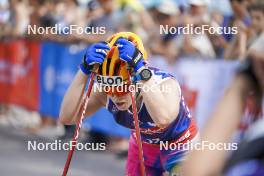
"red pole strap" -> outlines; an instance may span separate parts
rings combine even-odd
[[[135,128],[136,134],[136,140],[138,147],[139,151],[138,151],[140,163],[140,175],[142,176],[146,176],[144,162],[143,152],[141,139],[139,123],[137,111],[136,102],[134,92],[135,94],[135,89],[133,89],[133,92],[130,92],[130,96],[132,100],[132,108]],[[128,74],[130,78],[130,73],[128,69]]]
[[[85,96],[84,102],[83,102],[81,107],[80,110],[82,109],[82,112],[81,117],[76,124],[77,125],[75,131],[73,139],[71,141],[71,147],[67,157],[67,160],[65,164],[62,176],[66,176],[68,172],[69,167],[71,162],[72,156],[75,150],[75,148],[79,134],[80,128],[81,130],[82,122],[83,118],[84,118],[87,106],[89,99],[93,84],[94,80],[95,72],[92,72],[90,76],[90,80],[88,85],[88,89]]]

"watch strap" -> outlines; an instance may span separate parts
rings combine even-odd
[[[134,67],[141,61],[144,60],[143,57],[142,53],[135,47],[135,51],[131,60],[130,64],[133,68]]]

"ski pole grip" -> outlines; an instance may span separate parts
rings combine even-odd
[[[98,70],[100,66],[100,64],[96,63],[95,63],[92,70],[93,73],[98,73]]]

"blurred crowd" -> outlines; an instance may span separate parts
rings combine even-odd
[[[142,39],[148,52],[149,57],[151,62],[168,66],[175,64],[179,58],[213,59],[239,60],[243,61],[252,47],[259,48],[264,39],[264,2],[261,0],[223,0],[219,1],[215,0],[8,0],[0,0],[0,41],[15,40],[19,38],[27,38],[31,40],[48,41],[52,41],[66,43],[84,43],[88,45],[95,42],[106,40],[108,36],[119,31],[132,31],[139,35]],[[65,34],[28,34],[28,26],[47,27],[52,27],[58,24],[65,26],[76,25],[82,27],[94,27],[89,29],[96,29],[96,27],[105,27],[105,33],[99,35],[93,34],[92,30],[90,35],[77,33]],[[205,25],[215,28],[219,27],[237,27],[238,34],[212,34],[208,33],[198,34],[180,34],[169,32],[165,34],[160,32],[160,26],[176,27],[185,26],[192,23],[194,27]],[[64,133],[62,129],[55,126],[58,136]],[[6,113],[7,108],[1,105],[1,114]],[[21,116],[22,110],[17,108],[14,112]],[[67,126],[65,131],[73,131],[73,127]],[[47,120],[46,124],[58,124],[55,122],[50,122]],[[21,119],[15,119],[13,123],[18,123]],[[48,129],[49,133],[55,134],[49,127]],[[37,119],[34,124],[39,122]],[[3,125],[3,120],[0,120]]]
[[[159,55],[169,63],[174,63],[180,57],[218,58],[233,59],[241,59],[245,58],[246,52],[255,40],[261,36],[263,29],[263,3],[259,0],[223,0],[219,1],[213,0],[145,0],[64,0],[0,0],[0,27],[1,31],[0,36],[0,40],[9,40],[13,38],[23,37],[41,40],[49,40],[61,42],[84,42],[88,44],[93,42],[105,40],[110,35],[118,31],[131,31],[140,35],[144,41],[150,55]],[[96,27],[105,27],[105,33],[99,35],[93,34],[92,30],[90,35],[77,33],[65,34],[28,34],[28,26],[54,27],[57,24],[64,26],[76,25],[80,27],[94,27],[89,29],[96,30]],[[223,27],[237,27],[237,34],[212,34],[208,33],[198,34],[179,34],[169,32],[165,34],[160,32],[160,25],[170,27],[185,26],[192,23],[194,27],[205,25],[216,28],[220,26]]]

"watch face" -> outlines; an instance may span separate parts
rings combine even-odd
[[[150,78],[152,75],[151,71],[148,69],[144,69],[143,71],[142,69],[141,75],[143,80],[147,80],[150,79]]]

